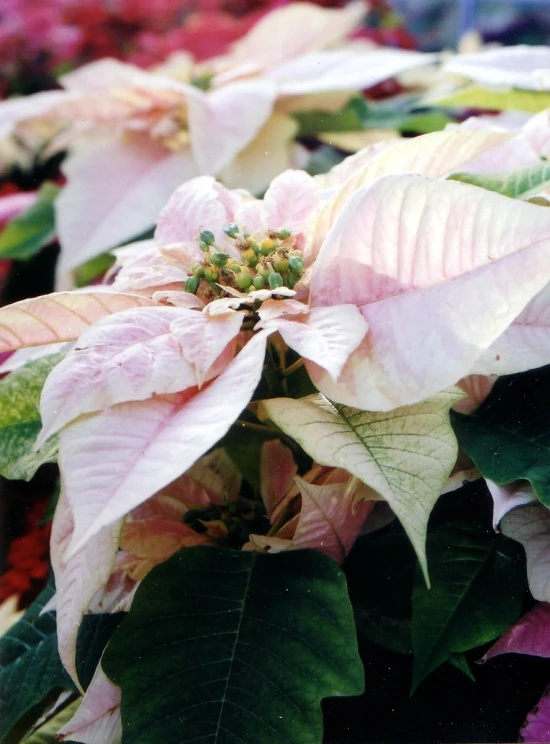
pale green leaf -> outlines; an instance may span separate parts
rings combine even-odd
[[[40,465],[49,462],[55,462],[57,457],[57,437],[52,437],[38,453],[32,450],[41,427],[39,408],[40,396],[46,377],[56,364],[63,358],[64,354],[54,354],[35,360],[16,370],[0,381],[0,474],[8,478],[30,480]]]
[[[478,108],[486,110],[519,110],[528,113],[537,113],[550,107],[550,92],[544,92],[516,89],[492,89],[476,85],[471,85],[460,89],[448,96],[437,100],[438,106]]]
[[[510,171],[488,174],[456,173],[449,176],[449,180],[454,180],[473,185],[516,199],[526,200],[550,186],[550,162],[542,160],[534,164]]]
[[[83,698],[79,697],[71,702],[56,713],[28,735],[20,744],[56,744],[57,740],[55,736],[65,724],[69,722],[81,704]]]
[[[297,400],[282,398],[264,401],[262,405],[270,419],[296,441],[318,464],[343,468],[379,493],[389,504],[403,525],[417,554],[425,576],[428,581],[425,548],[426,531],[429,515],[456,460],[457,444],[449,420],[449,409],[463,394],[454,389],[441,393],[423,402],[384,413],[366,412],[330,402],[320,394]]]

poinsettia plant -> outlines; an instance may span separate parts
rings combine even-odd
[[[514,542],[465,522],[444,523],[427,533],[430,515],[441,494],[483,474],[492,486],[504,533],[526,544],[530,583],[540,574],[530,551],[523,509],[546,509],[539,443],[533,445],[536,473],[529,470],[527,453],[499,461],[484,454],[498,432],[498,416],[518,414],[513,405],[496,414],[489,403],[504,381],[492,387],[494,376],[522,373],[550,362],[550,348],[539,342],[547,330],[550,267],[550,209],[528,201],[547,187],[548,173],[536,154],[527,179],[484,176],[479,163],[522,141],[520,134],[460,128],[360,152],[321,177],[290,169],[274,179],[262,199],[202,175],[179,186],[158,216],[154,238],[117,249],[115,265],[102,284],[26,300],[0,310],[0,351],[19,350],[2,385],[2,474],[29,479],[42,463],[58,461],[61,480],[51,539],[52,583],[3,640],[2,737],[17,742],[52,718],[62,739],[83,742],[226,740],[321,741],[321,699],[361,693],[365,684],[354,624],[376,640],[414,654],[413,689],[445,661],[471,674],[463,652],[497,638],[520,617],[524,570]],[[404,533],[399,551],[410,545],[412,615],[389,640],[373,616],[339,567],[360,535],[397,519]],[[518,502],[517,479],[532,482],[527,498],[541,503],[510,511]],[[501,593],[503,575],[510,583],[510,593]]]
[[[1,236],[7,250],[35,252],[58,231],[63,249],[58,276],[138,232],[132,207],[108,204],[110,183],[98,189],[110,172],[117,189],[122,150],[127,175],[156,226],[153,236],[116,248],[113,264],[100,283],[27,299],[0,309],[0,353],[9,353],[0,382],[0,475],[30,481],[41,466],[57,462],[60,477],[51,533],[52,579],[21,619],[0,638],[0,739],[8,744],[51,737],[73,742],[289,741],[307,744],[322,740],[324,699],[360,695],[365,687],[365,642],[406,656],[412,693],[419,694],[444,664],[475,678],[470,661],[482,660],[488,670],[503,653],[548,657],[549,483],[548,479],[550,215],[550,130],[546,111],[519,121],[484,115],[414,139],[396,137],[369,146],[315,177],[280,160],[272,175],[237,113],[257,128],[292,111],[304,132],[317,125],[309,107],[343,94],[389,75],[388,68],[365,69],[365,60],[390,56],[358,45],[323,52],[307,45],[341,41],[363,8],[330,11],[299,4],[268,17],[227,56],[201,68],[176,65],[150,73],[110,60],[72,73],[66,90],[5,105],[13,126],[49,125],[72,151],[66,165],[69,184],[58,197],[56,185],[6,201],[6,210],[25,208]],[[543,685],[534,695],[522,734],[525,741],[548,741],[550,698]],[[27,549],[9,555],[14,581],[24,553],[37,579],[44,575],[43,543],[49,527],[37,525],[36,555]],[[228,175],[249,147],[251,168],[266,181],[263,198],[246,180]],[[284,61],[263,41],[278,17],[288,40]],[[80,254],[63,246],[63,211],[79,222]],[[483,52],[482,63],[455,59],[468,75],[503,64],[501,56]],[[194,166],[158,188],[157,171],[184,158]],[[316,39],[288,33],[288,19],[316,19]],[[493,502],[492,516],[460,507],[465,493]],[[525,76],[509,83],[531,88],[530,53],[513,52],[527,59]],[[392,73],[429,60],[401,56]],[[77,124],[77,111],[85,112],[83,132]]]

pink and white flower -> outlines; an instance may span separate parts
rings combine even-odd
[[[182,182],[202,173],[237,180],[239,186],[262,191],[277,174],[291,165],[296,123],[288,117],[288,111],[308,109],[303,96],[313,96],[315,108],[332,108],[335,93],[339,107],[355,92],[414,67],[432,62],[435,56],[400,50],[379,49],[367,42],[345,42],[367,10],[360,0],[343,9],[328,9],[305,3],[292,4],[269,13],[224,56],[196,64],[188,54],[180,53],[156,70],[146,71],[113,59],[99,60],[60,78],[63,89],[0,104],[0,129],[5,135],[12,131],[28,131],[45,122],[58,134],[53,147],[69,147],[70,154],[64,168],[69,183],[55,205],[62,251],[58,271],[60,284],[67,286],[73,269],[90,258],[146,231],[174,189]],[[256,143],[261,143],[262,166],[259,170],[246,153],[256,151]]]

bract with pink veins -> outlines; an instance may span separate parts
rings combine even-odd
[[[412,175],[385,176],[352,192],[327,233],[311,272],[309,305],[313,308],[329,307],[339,302],[357,306],[369,327],[368,335],[349,359],[337,383],[312,363],[305,362],[318,389],[332,400],[366,410],[383,411],[417,402],[445,389],[476,369],[476,364],[508,329],[550,280],[550,214],[544,208],[512,200],[484,190],[449,181],[439,182]],[[500,374],[498,352],[490,363],[484,363],[483,374]],[[516,358],[521,358],[523,346],[519,343]]]

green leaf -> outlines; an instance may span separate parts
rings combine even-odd
[[[453,653],[449,659],[449,663],[464,674],[471,680],[475,682],[475,678],[471,670],[467,660],[463,653]]]
[[[36,202],[16,218],[9,222],[0,235],[0,258],[23,260],[28,260],[37,254],[42,248],[53,240],[55,236],[55,223],[54,202],[60,190],[56,185],[46,182],[40,189]]]
[[[75,277],[75,281],[78,288],[84,287],[90,285],[93,281],[107,272],[112,267],[116,260],[114,255],[109,253],[104,253],[91,259],[77,268],[74,273]]]
[[[512,541],[466,523],[447,523],[429,534],[427,549],[431,569],[432,589],[427,589],[418,570],[412,600],[412,639],[414,655],[412,688],[413,692],[424,678],[443,663],[452,659],[454,654],[461,653],[496,638],[519,618],[525,586],[524,564]]]
[[[366,412],[330,402],[321,394],[297,400],[282,398],[264,401],[262,405],[270,419],[295,441],[319,464],[343,468],[376,491],[387,501],[407,532],[428,582],[425,541],[428,518],[456,461],[457,447],[448,414],[450,406],[461,397],[460,391],[451,390],[440,394],[418,404],[401,408],[385,413]]]
[[[30,480],[40,465],[56,461],[58,448],[57,437],[52,437],[38,453],[32,450],[41,427],[39,408],[40,395],[46,378],[55,365],[61,361],[63,354],[55,354],[35,360],[12,372],[0,381],[0,474],[10,479]]]
[[[473,415],[452,414],[452,423],[460,446],[473,461],[484,477],[502,485],[521,479],[527,479],[544,505],[550,508],[550,384],[550,366],[517,375],[501,377],[495,384],[490,394]]]
[[[370,641],[390,650],[405,654],[412,654],[412,648],[410,624],[412,611],[411,599],[416,563],[414,552],[406,535],[400,528],[388,534],[367,538],[365,544],[355,546],[354,551],[361,551],[360,564],[369,569],[360,571],[357,576],[347,576],[351,601],[354,611],[358,632],[367,637]]]
[[[69,722],[76,712],[82,702],[82,698],[78,697],[77,699],[71,702],[54,715],[37,728],[23,740],[21,744],[56,744],[58,740],[54,737],[57,733],[65,724]]]
[[[353,619],[343,574],[334,562],[315,551],[296,551],[274,555],[200,547],[185,549],[152,570],[138,589],[129,614],[115,632],[102,659],[103,670],[122,690],[123,744],[155,744],[159,741],[182,744],[201,740],[216,744],[235,742],[269,742],[273,744],[314,744],[322,740],[321,699],[327,696],[361,694],[365,682],[357,648]]]
[[[126,614],[119,612],[115,613],[88,614],[84,615],[78,633],[76,655],[76,670],[78,679],[84,690],[89,687],[104,650],[111,636]]]
[[[247,482],[259,493],[260,489],[260,457],[263,444],[268,441],[277,438],[276,433],[272,432],[263,433],[260,429],[247,428],[245,425],[235,424],[230,429],[225,437],[221,440],[220,445],[224,447],[229,457]]]
[[[313,151],[307,165],[306,171],[313,176],[322,174],[327,172],[342,161],[346,156],[329,145],[322,145]]]
[[[355,96],[338,112],[334,113],[323,111],[311,111],[303,113],[297,113],[293,115],[299,125],[298,137],[312,136],[324,132],[342,132],[355,131],[363,129],[363,123],[368,114],[368,105],[363,97]]]
[[[544,92],[516,89],[493,89],[475,85],[471,85],[460,89],[452,94],[436,101],[439,106],[454,107],[468,107],[499,111],[512,109],[530,113],[536,113],[550,107],[550,92]]]
[[[52,580],[27,611],[21,620],[11,627],[0,640],[0,739],[5,742],[4,737],[29,713],[34,710],[56,691],[75,689],[72,683],[61,664],[57,648],[55,613],[50,612],[40,615],[41,610],[53,595],[54,589]]]
[[[511,171],[489,174],[456,173],[449,176],[449,180],[454,180],[477,186],[516,199],[528,199],[550,185],[550,162],[542,159],[540,162]]]

